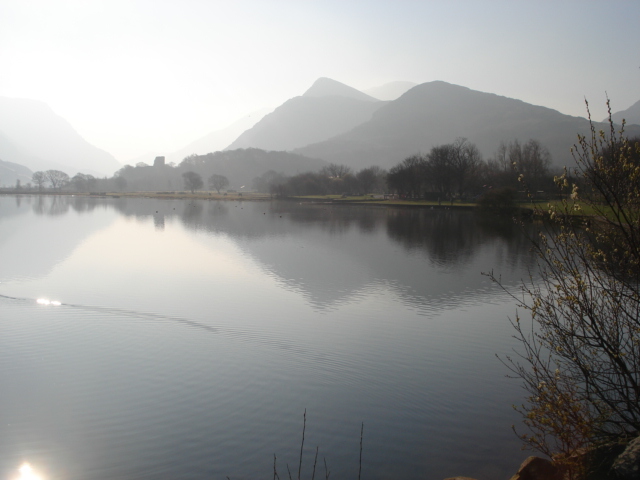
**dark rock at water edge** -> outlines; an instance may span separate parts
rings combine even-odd
[[[633,480],[640,479],[640,437],[637,437],[629,443],[622,454],[617,457],[613,464],[612,469],[620,480]]]
[[[563,470],[553,465],[551,461],[538,457],[530,456],[522,463],[518,471],[510,480],[564,480],[564,474]]]

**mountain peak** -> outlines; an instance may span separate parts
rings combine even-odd
[[[337,81],[325,77],[321,77],[314,82],[314,83],[302,96],[313,97],[340,96],[358,100],[374,102],[378,100],[356,89]]]

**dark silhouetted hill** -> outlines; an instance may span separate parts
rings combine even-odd
[[[325,140],[345,132],[369,120],[374,112],[385,104],[348,86],[326,78],[321,78],[301,96],[295,97],[287,101],[251,128],[240,135],[227,149],[231,150],[239,148],[257,148],[265,150],[290,150]]]
[[[247,190],[251,189],[253,180],[271,170],[289,176],[319,170],[328,164],[324,161],[305,157],[294,153],[279,151],[266,151],[258,149],[250,148],[230,151],[220,151],[203,155],[196,155],[186,158],[179,166],[179,171],[194,171],[200,174],[205,181],[213,174],[224,175],[230,180],[230,188],[238,188],[244,185]]]
[[[589,123],[585,118],[569,116],[548,108],[529,104],[522,101],[488,93],[481,92],[439,81],[435,81],[416,86],[394,101],[388,103],[376,111],[370,120],[334,138],[294,150],[303,155],[349,166],[355,169],[376,165],[389,168],[411,155],[419,152],[428,153],[433,146],[451,143],[458,137],[464,137],[476,144],[486,159],[496,152],[501,141],[537,139],[551,151],[554,166],[573,165],[570,148],[576,142],[578,133],[585,134],[589,133]]]
[[[57,114],[45,103],[33,100],[0,97],[0,156],[3,160],[23,165],[34,171],[53,169],[58,169],[72,175],[79,172],[103,175],[111,175],[121,167],[120,163],[110,154],[90,144],[76,132],[68,122]]]

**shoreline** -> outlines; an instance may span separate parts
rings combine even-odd
[[[0,195],[43,196],[71,196],[101,198],[144,198],[167,199],[189,199],[235,201],[292,201],[302,203],[328,205],[364,205],[379,206],[442,209],[457,209],[470,210],[475,208],[477,204],[466,202],[462,203],[442,202],[422,200],[407,200],[372,198],[365,196],[344,197],[339,195],[275,197],[269,194],[236,192],[220,194],[211,192],[198,192],[192,193],[183,191],[169,192],[49,192],[6,190],[0,191]]]

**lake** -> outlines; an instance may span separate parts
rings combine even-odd
[[[45,479],[273,479],[275,453],[279,478],[297,477],[305,408],[306,422],[302,477],[311,479],[317,445],[319,449],[316,478],[325,478],[325,458],[332,479],[357,479],[362,425],[362,479],[443,479],[456,474],[486,479],[508,479],[526,456],[510,426],[521,421],[511,406],[523,401],[524,392],[496,357],[516,347],[509,319],[516,314],[515,302],[480,273],[494,270],[513,291],[535,265],[526,236],[511,223],[495,223],[465,211],[273,202],[236,202],[59,196],[0,196],[0,480],[17,478],[19,465],[27,461]]]

